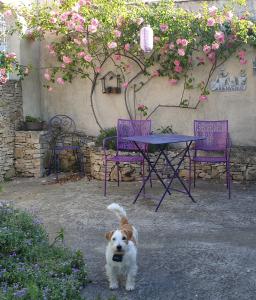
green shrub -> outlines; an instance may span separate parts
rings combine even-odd
[[[29,115],[28,114],[25,118],[25,121],[28,122],[37,123],[35,122],[40,122],[43,121],[39,118],[33,117]]]
[[[113,128],[109,128],[102,130],[100,130],[100,133],[97,138],[95,144],[98,147],[102,147],[104,138],[108,137],[117,136],[117,131],[116,127],[111,127]],[[116,139],[114,139],[109,141],[108,140],[107,147],[109,149],[116,150]]]
[[[84,262],[83,257],[80,251],[72,252],[60,244],[55,243],[64,236],[62,230],[53,244],[49,244],[47,233],[39,221],[35,219],[28,213],[17,210],[5,203],[0,202],[0,300],[23,299],[32,299],[38,300],[49,299],[60,300],[67,299],[74,300],[82,299],[80,295],[80,290],[87,282],[87,275]]]

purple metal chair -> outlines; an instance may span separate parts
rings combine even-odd
[[[117,181],[119,186],[120,182],[119,173],[119,164],[124,162],[131,163],[137,163],[141,165],[142,178],[144,181],[144,160],[143,156],[139,154],[137,148],[134,143],[123,139],[124,137],[144,135],[149,135],[151,132],[151,120],[132,120],[118,119],[117,128],[117,136],[112,137],[108,137],[103,140],[103,148],[105,156],[105,169],[104,196],[106,196],[107,184],[107,165],[109,161],[115,162],[117,169]],[[107,143],[112,139],[116,139],[116,153],[114,156],[107,153]],[[140,144],[139,147],[144,151],[148,151],[148,146],[144,144]],[[135,155],[128,155],[122,154],[123,151],[128,152],[137,152]]]
[[[191,187],[191,168],[192,170],[191,162],[193,162],[194,176],[194,186],[195,188],[196,172],[196,162],[204,162],[213,164],[218,163],[225,163],[226,167],[226,182],[227,188],[229,192],[229,199],[231,195],[231,187],[230,164],[230,152],[231,146],[228,129],[228,120],[216,121],[204,121],[194,120],[194,135],[197,136],[204,137],[206,139],[195,142],[194,149],[194,155],[192,158],[190,155],[189,178],[189,187]],[[207,155],[204,156],[198,154],[198,151],[203,152]],[[215,151],[216,155],[212,156]],[[210,152],[210,156],[206,154]]]

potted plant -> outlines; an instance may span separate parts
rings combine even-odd
[[[25,117],[24,128],[25,130],[30,131],[39,131],[43,130],[44,125],[44,121],[43,121],[39,118],[33,117],[28,115],[28,116]]]

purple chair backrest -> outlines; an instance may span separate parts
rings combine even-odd
[[[135,144],[126,140],[122,139],[125,137],[132,136],[141,136],[149,135],[151,132],[151,120],[130,120],[118,119],[117,130],[117,150],[135,151],[138,150]],[[147,145],[140,143],[142,144],[138,144],[140,148],[146,151],[147,149]]]
[[[227,120],[217,121],[203,121],[195,120],[194,123],[194,135],[203,137],[207,138],[201,141],[197,141],[195,144],[195,150],[214,151],[222,151],[227,149],[228,145],[227,146],[228,140],[228,122]]]

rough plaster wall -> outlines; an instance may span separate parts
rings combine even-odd
[[[212,92],[209,97],[209,101],[201,104],[197,110],[193,110],[178,108],[165,108],[159,109],[152,117],[155,130],[161,126],[173,125],[175,131],[181,133],[192,133],[192,125],[194,119],[228,119],[230,123],[230,129],[233,143],[236,145],[256,145],[256,138],[254,132],[256,125],[256,78],[252,73],[252,61],[255,56],[255,50],[248,48],[248,63],[245,67],[248,78],[247,90],[243,92]],[[58,86],[51,94],[41,87],[41,94],[42,114],[45,120],[58,113],[71,115],[77,123],[78,128],[83,130],[90,135],[96,135],[99,131],[92,114],[89,95],[90,91],[90,82],[76,78],[72,84],[66,84],[62,87]],[[162,78],[158,78],[151,81],[137,96],[137,102],[146,104],[151,111],[158,104],[178,104],[182,89],[182,80],[175,88],[168,85],[167,80]],[[106,128],[115,125],[117,118],[127,118],[128,116],[124,105],[123,94],[119,95],[106,95],[102,94],[99,82],[94,95],[96,112],[102,126]],[[238,60],[234,57],[224,65],[225,69],[233,76],[238,75],[241,69]],[[49,57],[45,50],[45,44],[42,43],[41,48],[40,65],[43,66],[49,65]],[[178,5],[181,5],[192,10],[197,9],[201,1],[184,1]],[[184,98],[190,99],[191,103],[195,103],[198,98],[198,91],[193,91]],[[205,70],[200,68],[193,74],[197,81],[204,78]],[[256,5],[254,0],[248,0],[248,6],[252,12]],[[208,1],[209,5],[221,5],[227,1]],[[130,99],[130,104],[132,107],[132,99]],[[106,69],[103,74],[108,70]]]

